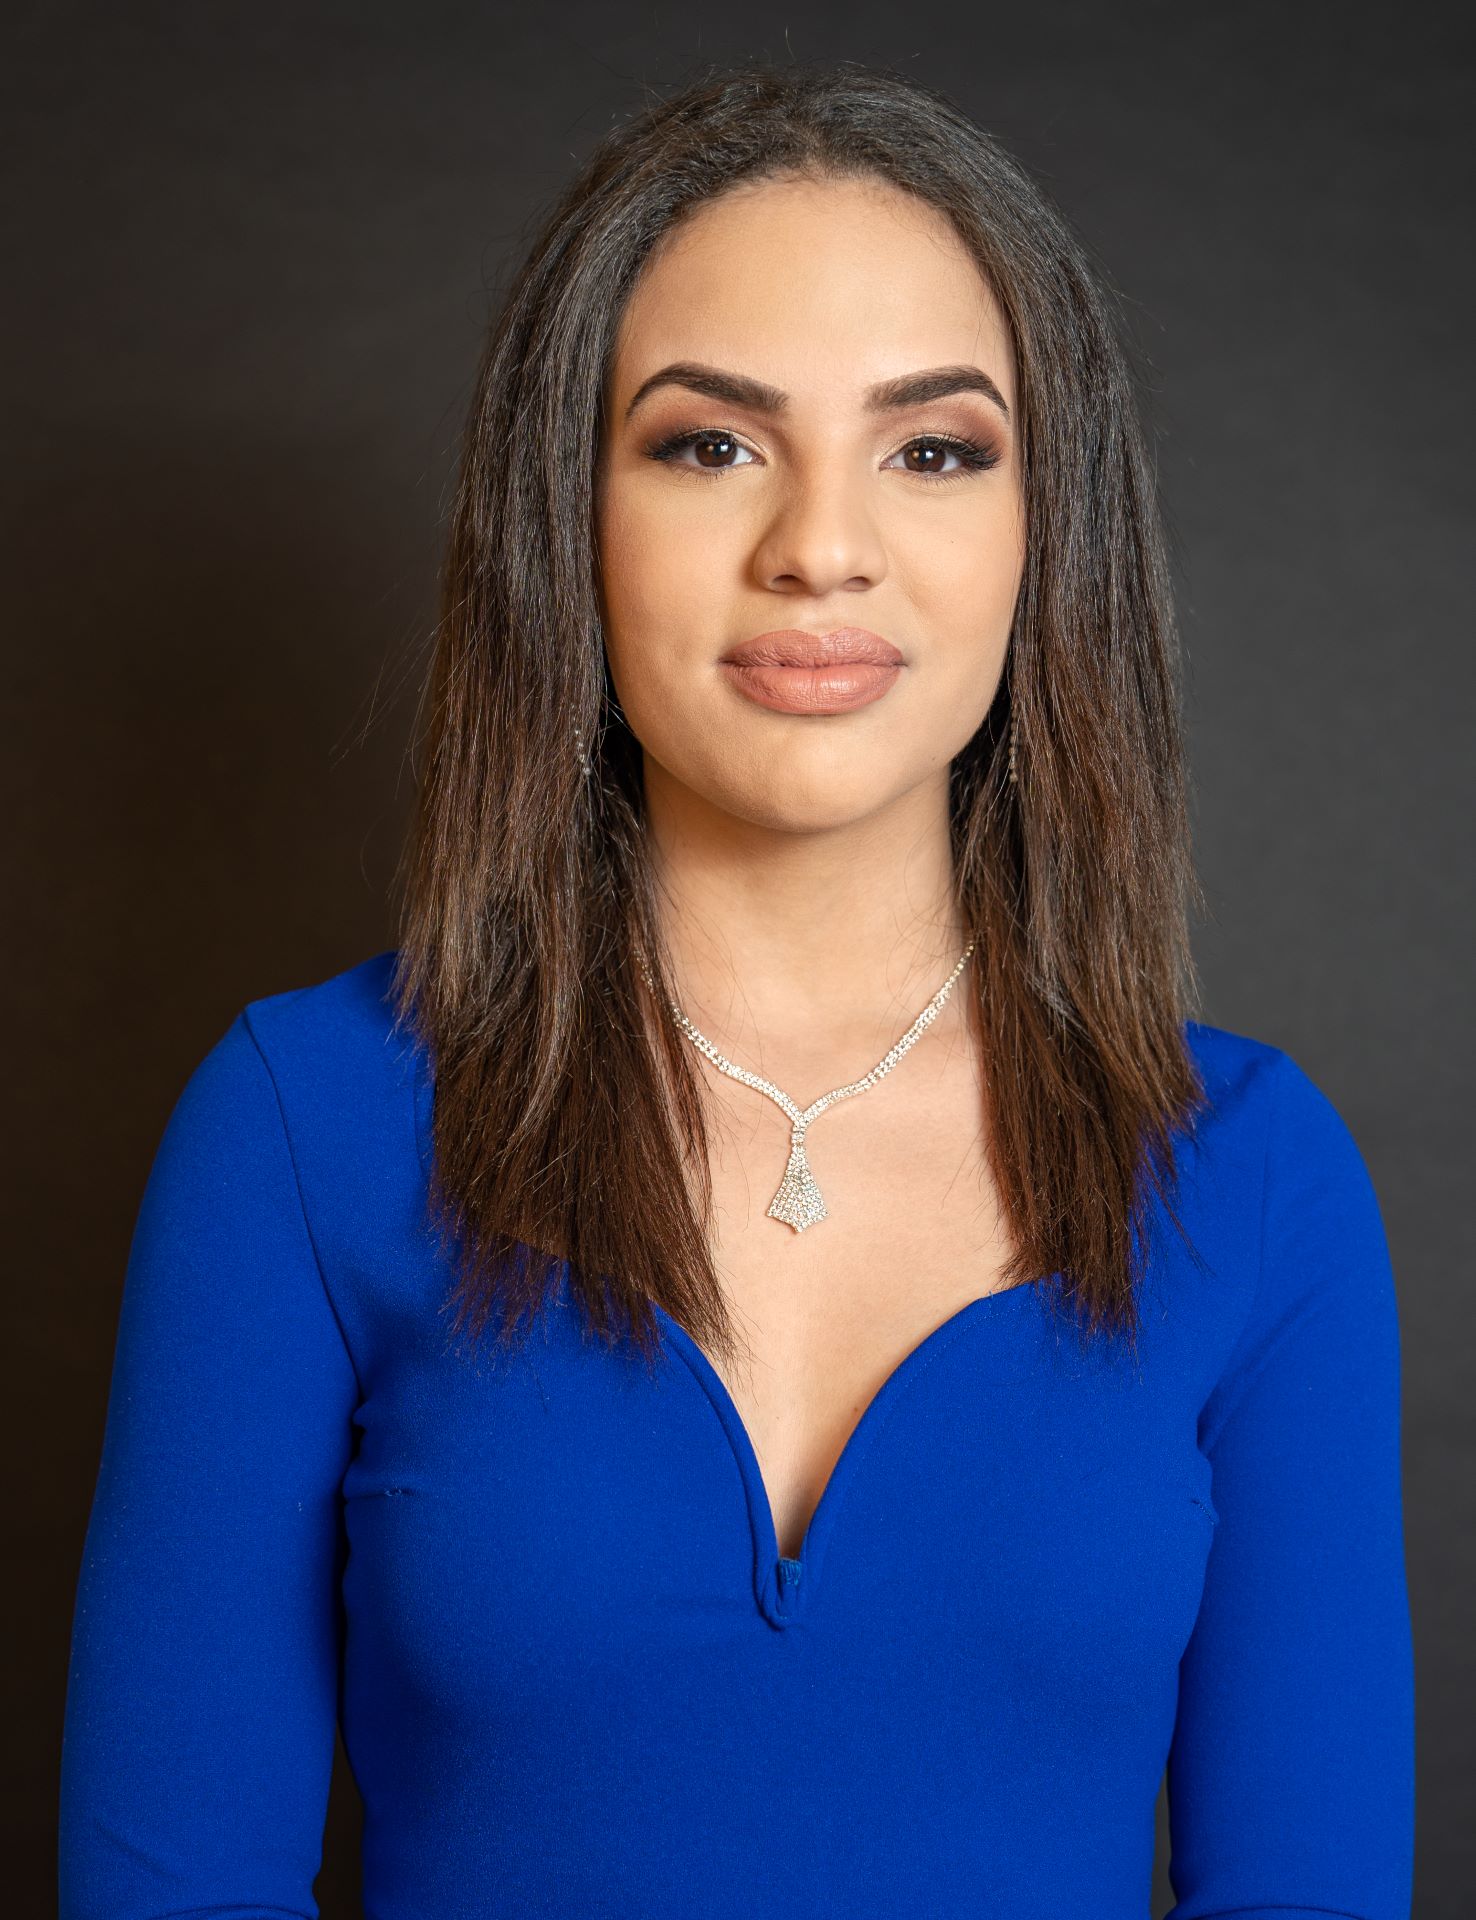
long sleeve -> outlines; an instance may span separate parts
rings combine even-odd
[[[343,1567],[338,1492],[351,1452],[356,1373],[315,1256],[275,1083],[244,1010],[195,1069],[170,1115],[142,1197],[126,1270],[102,1450],[75,1601],[60,1777],[60,1920],[255,1919],[318,1915],[314,1895],[334,1748],[340,1663],[339,1580]]]
[[[1200,1420],[1200,1444],[1211,1461],[1218,1518],[1199,1617],[1181,1664],[1179,1706],[1168,1771],[1173,1907],[1168,1920],[1290,1920],[1297,1915],[1407,1920],[1411,1909],[1414,1821],[1413,1663],[1402,1528],[1399,1335],[1394,1281],[1380,1210],[1360,1150],[1330,1101],[1289,1057],[1272,1060],[1259,1285],[1246,1325]]]

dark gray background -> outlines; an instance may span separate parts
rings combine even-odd
[[[1375,1175],[1398,1270],[1405,1363],[1405,1481],[1419,1688],[1419,1916],[1465,1914],[1472,1884],[1472,1442],[1470,886],[1471,580],[1457,553],[1471,526],[1471,49],[1456,9],[973,3],[964,6],[654,7],[28,5],[9,16],[5,81],[4,786],[10,1340],[20,1706],[9,1718],[7,1906],[36,1914],[53,1908],[56,1777],[73,1590],[100,1444],[117,1309],[133,1215],[164,1119],[187,1074],[246,999],[322,978],[394,942],[388,888],[413,785],[407,750],[458,431],[494,285],[540,209],[609,121],[713,59],[849,56],[890,62],[948,90],[1038,173],[1126,295],[1148,367],[1186,643],[1198,854],[1214,915],[1197,933],[1209,1020],[1286,1047],[1339,1104]],[[340,1752],[319,1894],[327,1920],[355,1912],[357,1801]]]

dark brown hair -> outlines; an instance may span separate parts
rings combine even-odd
[[[1025,170],[946,97],[886,70],[850,63],[715,71],[606,134],[544,221],[502,300],[477,377],[449,532],[414,831],[407,849],[394,1001],[434,1063],[432,1217],[457,1250],[456,1323],[478,1335],[495,1318],[509,1345],[565,1277],[592,1333],[632,1339],[648,1359],[660,1341],[655,1299],[714,1357],[739,1346],[709,1249],[710,1188],[697,1055],[668,1018],[651,1022],[634,952],[648,954],[662,999],[674,998],[656,919],[644,831],[640,749],[623,720],[604,664],[593,503],[609,357],[622,307],[654,246],[682,218],[737,183],[778,175],[881,178],[948,215],[1003,309],[1016,353],[1028,553],[999,695],[949,775],[958,903],[978,954],[961,981],[990,1082],[989,1155],[1014,1247],[1002,1284],[1049,1282],[1086,1331],[1135,1335],[1151,1196],[1172,1210],[1173,1133],[1204,1103],[1183,1023],[1197,995],[1186,912],[1202,902],[1192,868],[1178,705],[1178,648],[1155,484],[1105,277]],[[1001,741],[1015,714],[1019,785],[1007,782]],[[595,763],[582,773],[575,737]]]

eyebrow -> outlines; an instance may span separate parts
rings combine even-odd
[[[654,373],[637,388],[624,413],[627,421],[641,402],[660,387],[676,386],[761,414],[780,415],[788,408],[790,396],[780,389],[749,376],[693,362],[673,362]],[[1008,422],[1010,411],[996,383],[985,371],[967,364],[954,364],[898,376],[868,388],[863,403],[869,413],[888,412],[922,404],[959,392],[979,392],[992,402]]]

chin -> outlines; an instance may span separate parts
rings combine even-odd
[[[805,834],[831,832],[857,824],[885,808],[894,795],[889,786],[878,779],[874,768],[850,767],[842,774],[806,774],[794,766],[775,770],[771,778],[723,784],[707,792],[709,803],[747,824],[780,833]]]

